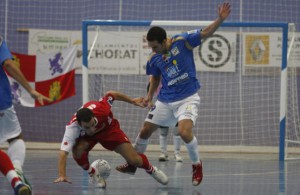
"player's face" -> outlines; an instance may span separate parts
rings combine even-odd
[[[155,40],[156,41],[148,41],[148,46],[151,47],[151,48],[153,52],[162,54],[167,53],[166,45],[166,41],[163,41],[163,43],[159,43],[159,42]]]
[[[85,130],[88,135],[93,135],[99,131],[96,128],[96,127],[98,123],[95,117],[91,117],[93,118],[88,122],[83,122],[82,120],[81,125],[81,127]]]

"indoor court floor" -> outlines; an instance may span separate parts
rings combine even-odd
[[[229,155],[225,156],[218,154],[201,154],[204,167],[204,178],[200,186],[194,187],[191,181],[191,163],[185,153],[183,163],[178,163],[174,161],[170,151],[169,161],[165,162],[158,162],[157,157],[159,153],[147,153],[151,163],[161,169],[168,175],[169,179],[168,185],[164,186],[158,183],[150,176],[141,169],[133,176],[117,172],[114,167],[125,161],[116,153],[103,151],[93,151],[90,155],[90,161],[101,158],[107,160],[112,167],[111,174],[107,181],[107,189],[95,189],[88,184],[88,175],[79,168],[69,154],[68,160],[67,173],[73,184],[64,183],[54,184],[53,181],[57,176],[57,163],[58,151],[49,150],[27,150],[27,155],[24,169],[27,177],[31,182],[33,189],[35,195],[286,195],[300,195],[300,160],[291,160],[281,164],[276,158],[267,158],[255,156]],[[1,174],[0,179],[0,195],[9,195],[13,194],[10,186],[5,178]]]

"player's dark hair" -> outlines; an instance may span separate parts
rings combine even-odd
[[[94,116],[93,112],[90,109],[86,108],[83,108],[79,109],[76,113],[76,117],[77,121],[81,126],[81,122],[89,122]]]
[[[166,38],[167,38],[166,32],[163,28],[156,26],[151,27],[148,31],[147,36],[147,41],[158,41],[161,45]]]

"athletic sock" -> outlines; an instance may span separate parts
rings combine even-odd
[[[189,156],[193,164],[197,164],[200,163],[200,160],[198,148],[198,142],[196,137],[194,136],[192,141],[189,143],[185,143],[187,149],[189,154]]]
[[[161,152],[166,154],[167,152],[167,136],[161,135],[159,136],[160,146]]]
[[[14,139],[9,145],[7,152],[15,168],[16,168],[21,171],[24,163],[25,158],[26,148],[24,140],[20,139]]]
[[[143,163],[140,168],[142,168],[146,170],[146,172],[151,173],[152,173],[153,169],[153,167],[150,163],[147,157],[143,154],[139,154],[139,156],[141,156]]]
[[[176,135],[173,136],[174,151],[175,154],[179,154],[180,153],[181,143],[181,137]]]
[[[0,151],[0,171],[5,175],[7,179],[11,184],[11,185],[13,188],[21,183],[21,181],[14,169],[14,167],[9,157],[6,153],[1,150]]]
[[[144,153],[146,150],[148,143],[148,139],[143,139],[139,137],[139,134],[137,138],[136,137],[135,147],[134,147],[137,152],[140,153]]]

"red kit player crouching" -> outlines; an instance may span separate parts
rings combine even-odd
[[[144,154],[140,154],[135,151],[129,139],[121,129],[118,120],[114,118],[111,108],[113,101],[117,100],[127,102],[144,108],[143,102],[143,98],[132,98],[122,93],[115,91],[108,91],[105,96],[98,101],[90,101],[83,105],[76,113],[66,127],[64,137],[61,146],[58,165],[59,177],[54,181],[55,183],[64,182],[71,183],[66,174],[66,167],[67,157],[70,151],[72,150],[74,160],[76,161],[78,165],[88,172],[90,176],[89,181],[97,187],[104,188],[106,187],[106,183],[104,179],[100,177],[96,169],[90,166],[88,155],[89,152],[98,142],[105,148],[120,154],[128,163],[138,168],[142,168],[156,180],[165,186],[168,182],[168,177],[160,170],[149,163],[148,159]]]

